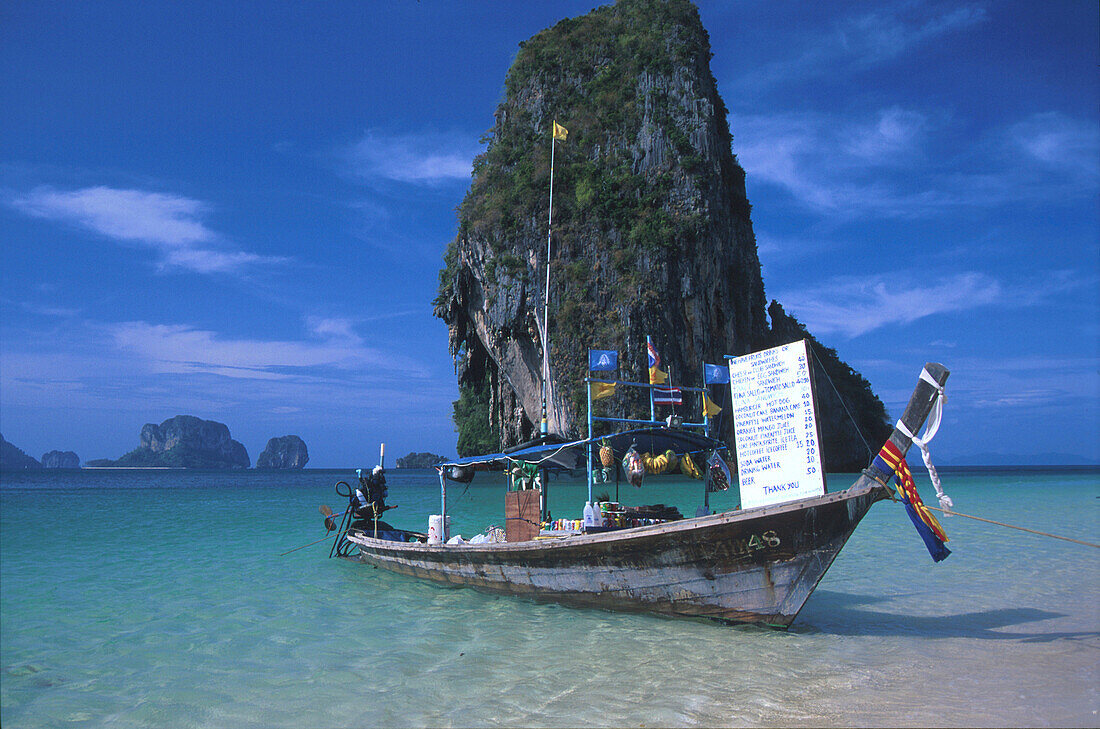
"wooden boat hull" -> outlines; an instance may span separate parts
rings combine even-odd
[[[889,493],[867,476],[845,491],[775,506],[726,513],[613,532],[514,543],[452,546],[391,542],[358,535],[347,536],[359,549],[358,560],[385,569],[446,584],[579,606],[767,624],[778,627],[789,626],[871,505]]]

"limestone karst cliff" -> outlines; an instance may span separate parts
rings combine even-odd
[[[28,455],[20,449],[6,440],[0,434],[0,470],[36,470],[42,468],[42,464],[32,457]]]
[[[229,428],[224,424],[187,415],[178,415],[159,424],[145,424],[141,429],[139,447],[115,461],[104,459],[88,462],[94,466],[204,468],[249,468],[250,460],[244,445],[231,438]]]
[[[305,467],[309,459],[308,450],[304,441],[298,435],[288,435],[269,439],[264,450],[256,460],[256,469],[300,469]]]
[[[485,152],[475,160],[472,183],[459,209],[457,234],[446,251],[434,313],[448,324],[461,395],[455,406],[459,455],[524,441],[538,432],[544,333],[540,331],[546,255],[551,124],[556,120],[568,129],[568,137],[555,150],[549,329],[551,377],[550,432],[575,437],[585,428],[584,378],[589,348],[619,350],[621,379],[646,381],[645,341],[649,334],[678,383],[699,386],[702,362],[724,363],[724,354],[741,354],[788,341],[801,330],[793,319],[769,320],[743,171],[733,153],[726,109],[710,69],[710,42],[695,7],[686,0],[622,0],[581,17],[565,20],[522,43],[505,81],[505,96],[497,110]],[[648,395],[642,391],[626,391],[602,407],[612,415],[648,414]],[[886,429],[883,408],[862,380],[869,409],[863,418],[877,441]],[[850,424],[834,417],[827,401],[823,440],[848,446]],[[827,455],[827,468],[867,461],[862,444],[858,451]],[[821,346],[837,371],[852,371]]]
[[[411,452],[405,456],[396,459],[396,468],[401,469],[430,468],[446,460],[443,456],[428,452]]]
[[[78,455],[72,451],[65,451],[51,450],[43,455],[41,459],[42,467],[48,469],[54,468],[73,469],[80,467],[80,460]]]

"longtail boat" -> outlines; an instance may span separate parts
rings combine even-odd
[[[524,495],[543,504],[538,516],[545,516],[546,477],[551,470],[578,468],[587,454],[591,489],[592,453],[602,444],[610,444],[617,456],[633,444],[659,452],[665,446],[677,453],[704,453],[725,447],[724,443],[684,429],[672,421],[602,437],[589,438],[565,443],[542,443],[505,453],[456,460],[439,466],[445,524],[447,478],[463,478],[467,468],[504,471],[518,464],[536,464],[543,474],[539,489],[506,492],[509,542],[446,544],[445,525],[442,544],[427,543],[424,534],[398,529],[377,521],[374,530],[346,528],[346,517],[332,554],[380,568],[445,584],[578,606],[763,624],[781,628],[789,627],[872,504],[891,497],[892,466],[876,457],[848,489],[776,504],[621,529],[584,529],[565,535],[549,531],[523,513]],[[884,448],[903,459],[942,393],[949,371],[938,363],[926,364],[907,407]]]

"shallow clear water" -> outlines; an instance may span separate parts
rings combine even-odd
[[[327,541],[281,557],[280,553],[324,536],[318,505],[341,506],[331,486],[349,472],[46,471],[0,474],[0,719],[5,727],[100,726],[268,727],[431,726],[998,725],[1100,726],[1100,551],[955,517],[944,521],[954,555],[934,565],[900,506],[883,502],[872,509],[789,631],[576,609],[444,587],[329,558]],[[945,473],[945,487],[961,512],[1091,541],[1100,541],[1100,476],[1096,473]],[[391,523],[422,530],[439,506],[439,486],[433,471],[389,472]],[[461,486],[447,491],[453,532],[469,536],[503,519],[503,486],[482,474],[463,495]],[[639,492],[622,485],[619,499],[627,504],[670,503],[691,516],[702,499],[698,482],[652,479]],[[555,482],[550,501],[556,516],[580,515],[585,490],[579,482]],[[711,496],[719,510],[736,504],[736,491]],[[918,473],[918,487],[934,503],[931,485]],[[833,489],[845,487],[852,477],[833,476]]]

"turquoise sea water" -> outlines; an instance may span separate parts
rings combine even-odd
[[[329,558],[327,542],[283,556],[279,553],[324,536],[318,505],[342,509],[331,485],[351,472],[50,471],[0,474],[0,719],[5,727],[109,726],[250,727],[452,726],[1063,725],[1100,726],[1100,551],[955,517],[944,520],[954,555],[934,565],[900,506],[887,502],[874,506],[789,631],[569,608],[436,585]],[[1100,542],[1100,473],[1008,472],[945,473],[945,487],[961,512],[1091,541]],[[422,530],[439,506],[439,486],[433,471],[389,472],[391,523]],[[471,535],[503,520],[503,485],[493,477],[480,475],[463,496],[461,486],[447,492],[453,532]],[[620,487],[624,504],[672,503],[691,516],[702,499],[698,481],[651,479],[641,491]],[[579,515],[585,497],[581,482],[557,483],[550,500],[556,516]],[[711,497],[718,510],[735,505],[733,491]],[[916,474],[926,501],[935,502],[925,475]],[[830,476],[830,490],[846,487],[852,476]]]

